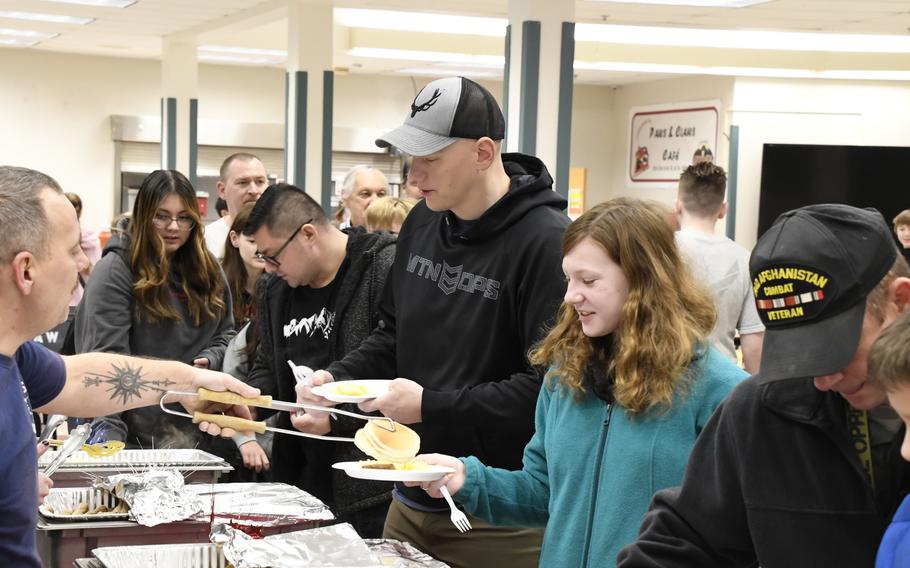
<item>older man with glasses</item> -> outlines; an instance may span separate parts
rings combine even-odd
[[[378,301],[395,254],[395,238],[387,234],[368,233],[361,227],[340,230],[333,226],[319,205],[302,190],[291,185],[280,184],[269,187],[252,210],[244,234],[254,238],[257,248],[256,256],[265,262],[266,275],[257,284],[257,310],[261,339],[247,382],[282,400],[296,400],[295,379],[286,361],[316,369],[324,367],[356,348],[378,323]],[[331,469],[332,462],[361,459],[362,455],[353,444],[318,441],[299,437],[277,436],[274,442],[272,461],[276,480],[298,486],[325,501],[340,519],[351,523],[363,537],[380,537],[391,496],[391,484],[355,480]],[[363,423],[339,416],[338,427],[349,430],[350,437]],[[293,428],[288,413],[280,413],[278,427]]]

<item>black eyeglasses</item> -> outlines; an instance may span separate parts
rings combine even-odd
[[[164,213],[158,213],[155,214],[152,220],[154,226],[159,229],[165,229],[169,227],[172,222],[176,222],[178,226],[181,230],[190,230],[194,228],[196,224],[195,219],[189,216],[184,215],[180,215],[176,217],[172,217]]]
[[[312,218],[302,224],[293,232],[279,249],[272,255],[266,255],[261,252],[257,251],[254,255],[255,258],[270,264],[277,268],[280,267],[280,263],[277,259],[302,229],[306,225],[312,222]]]

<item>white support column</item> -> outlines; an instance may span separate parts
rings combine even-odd
[[[183,173],[195,184],[196,176],[195,168],[197,151],[196,144],[196,100],[198,88],[198,66],[196,56],[196,38],[175,35],[164,37],[162,41],[161,156],[161,167],[165,169],[176,169]]]
[[[333,68],[333,10],[331,0],[288,0],[288,64],[287,73],[285,175],[288,182],[302,188],[328,211],[330,207],[331,185],[331,141],[334,79]]]
[[[567,193],[569,144],[571,128],[572,81],[572,62],[574,58],[574,0],[509,0],[510,44],[509,53],[507,150],[534,154],[544,162],[556,181],[556,190],[563,194]]]

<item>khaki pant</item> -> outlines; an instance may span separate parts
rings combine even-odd
[[[534,568],[538,566],[543,530],[494,526],[477,518],[468,516],[473,529],[465,533],[460,533],[451,522],[448,513],[426,513],[412,509],[393,499],[387,515],[383,537],[408,542],[418,549],[455,568]]]

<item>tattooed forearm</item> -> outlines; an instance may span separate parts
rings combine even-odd
[[[133,367],[128,361],[121,367],[114,363],[110,372],[98,374],[94,373],[87,373],[82,382],[86,388],[95,386],[105,388],[110,395],[110,400],[119,399],[121,403],[126,404],[142,397],[145,392],[154,391],[164,392],[170,386],[177,383],[167,378],[155,379],[146,377],[141,366]]]

